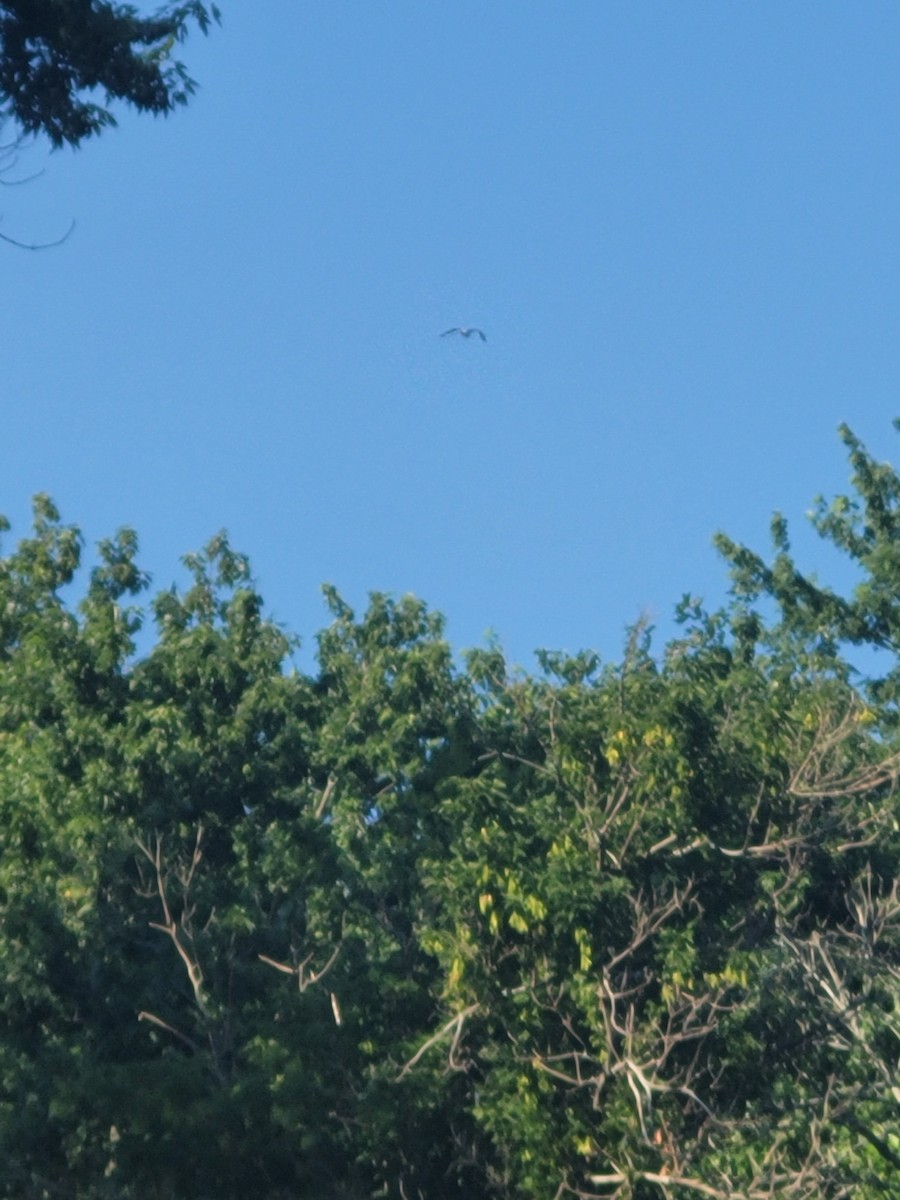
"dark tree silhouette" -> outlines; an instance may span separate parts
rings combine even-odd
[[[192,24],[205,32],[219,16],[217,6],[196,1],[166,5],[152,17],[141,17],[134,6],[96,0],[8,0],[0,5],[0,112],[26,134],[46,135],[54,146],[75,145],[116,123],[108,104],[120,100],[140,111],[163,115],[187,100],[196,87],[182,62],[171,56],[176,46],[184,40]]]

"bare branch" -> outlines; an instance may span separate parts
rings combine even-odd
[[[200,1053],[200,1048],[197,1043],[175,1027],[154,1014],[144,1011],[138,1013],[138,1021],[147,1021],[158,1026],[171,1034],[181,1041],[196,1053]]]
[[[15,247],[31,251],[37,251],[57,247],[67,241],[74,230],[76,223],[74,218],[65,233],[59,238],[49,242],[33,243],[26,243],[4,234],[0,233],[0,240]],[[23,180],[18,182],[27,182],[27,180]]]
[[[454,1056],[465,1020],[479,1009],[479,1004],[472,1004],[457,1014],[423,1044],[414,1056],[405,1064],[397,1078],[399,1080],[415,1067],[428,1050],[438,1043],[454,1030],[454,1036],[450,1049],[449,1062],[451,1069],[460,1070],[462,1066],[454,1061]]]
[[[298,986],[301,993],[324,978],[336,963],[343,947],[338,943],[324,966],[317,972],[306,975],[306,967],[313,957],[312,952],[301,962],[295,966],[277,961],[263,954],[258,954],[259,960],[281,972],[290,975],[296,975],[298,979]]]
[[[337,776],[330,774],[321,795],[319,802],[314,811],[314,815],[316,819],[321,819],[325,813],[337,784]]]
[[[818,714],[817,725],[812,739],[790,779],[789,789],[794,795],[815,798],[824,798],[856,795],[872,791],[885,785],[895,786],[900,772],[900,753],[893,754],[879,762],[848,768],[846,762],[849,745],[858,738],[865,711],[862,702],[853,697],[844,713],[836,718],[831,710],[824,709]]]
[[[267,956],[260,953],[257,957],[264,963],[279,971],[292,976],[297,973],[297,968],[274,960]]]
[[[163,932],[170,938],[178,954],[185,966],[198,1008],[205,1016],[209,1016],[202,988],[203,973],[198,960],[190,954],[183,939],[194,942],[185,917],[191,911],[187,902],[187,894],[193,879],[195,871],[202,857],[201,843],[203,834],[203,826],[198,825],[194,848],[189,868],[182,875],[181,879],[185,900],[185,905],[180,924],[173,918],[168,898],[166,880],[162,855],[163,837],[157,833],[153,849],[138,839],[137,846],[154,867],[156,879],[156,891],[163,913],[163,922],[149,922],[150,926]]]

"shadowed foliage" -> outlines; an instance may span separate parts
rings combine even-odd
[[[108,104],[120,100],[145,113],[164,114],[188,100],[196,85],[173,52],[193,24],[205,32],[218,16],[217,6],[198,2],[165,5],[152,17],[141,17],[136,7],[99,0],[8,0],[0,5],[0,110],[25,134],[44,134],[54,146],[75,145],[116,122]]]

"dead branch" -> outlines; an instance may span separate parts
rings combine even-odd
[[[438,1043],[452,1031],[455,1031],[448,1058],[449,1067],[453,1070],[463,1070],[463,1065],[455,1061],[455,1055],[461,1036],[464,1023],[467,1018],[475,1013],[479,1009],[479,1004],[472,1004],[458,1013],[435,1034],[428,1038],[413,1057],[405,1064],[397,1078],[399,1080],[415,1067],[428,1050]]]
[[[315,819],[321,819],[324,815],[327,809],[337,784],[337,777],[333,774],[329,774],[327,781],[314,812]]]
[[[258,959],[277,970],[292,976],[297,973],[297,968],[274,960],[267,956],[260,953]]]
[[[138,1013],[137,1021],[147,1021],[167,1031],[190,1048],[195,1053],[199,1053],[200,1049],[199,1045],[177,1028],[155,1015],[146,1011],[142,1011]]]
[[[635,913],[634,931],[631,941],[621,952],[613,956],[605,965],[605,971],[610,973],[616,965],[632,956],[638,948],[663,926],[670,916],[684,909],[694,890],[693,882],[689,881],[681,891],[675,890],[669,900],[662,905],[647,910],[645,896],[641,892],[635,898],[629,898]]]
[[[304,960],[295,966],[277,961],[261,953],[257,956],[260,961],[283,973],[290,975],[296,975],[298,980],[298,988],[301,993],[324,978],[336,963],[343,947],[338,944],[325,964],[319,971],[306,974],[306,968],[314,956],[311,952]]]
[[[894,787],[900,774],[900,753],[893,754],[879,762],[868,764],[860,768],[847,768],[845,760],[849,743],[858,737],[865,708],[859,700],[853,699],[839,718],[825,708],[818,714],[817,725],[811,741],[793,772],[788,787],[795,796],[821,799],[863,794],[886,785]]]
[[[188,870],[182,873],[180,881],[182,885],[185,903],[180,922],[173,917],[167,894],[167,885],[162,853],[163,837],[157,833],[152,849],[141,840],[137,840],[138,847],[154,868],[156,893],[162,909],[163,922],[149,922],[150,927],[160,930],[170,938],[178,954],[185,966],[197,1006],[205,1017],[209,1015],[202,988],[203,974],[198,960],[190,954],[184,941],[193,942],[189,924],[191,910],[188,903],[188,893],[197,867],[202,858],[201,844],[204,828],[199,824],[192,856]]]

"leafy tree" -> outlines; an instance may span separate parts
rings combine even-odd
[[[900,926],[895,644],[899,481],[847,432],[856,494],[817,508],[817,526],[857,564],[859,587],[843,598],[796,568],[783,521],[776,517],[773,562],[721,538],[734,572],[734,596],[721,613],[684,600],[679,635],[657,657],[646,628],[633,629],[620,664],[546,653],[536,676],[513,672],[492,646],[455,665],[439,617],[414,598],[373,597],[360,617],[331,589],[314,675],[291,669],[292,638],[266,618],[247,563],[221,534],[187,561],[192,583],[142,602],[147,587],[130,530],[101,544],[80,603],[69,603],[83,548],[80,533],[38,496],[32,533],[0,561],[0,969],[0,1197],[101,1199],[139,1197],[531,1200],[535,1198],[867,1200],[899,1192]],[[844,656],[848,644],[878,647],[880,674],[863,680]],[[157,627],[151,651],[137,658],[134,637],[149,614]]]
[[[218,16],[217,6],[194,1],[166,5],[152,17],[141,17],[135,7],[103,0],[6,0],[0,6],[0,111],[26,134],[44,134],[54,146],[77,145],[116,122],[108,104],[121,100],[142,112],[164,114],[186,102],[196,86],[182,62],[172,56],[175,46],[184,40],[192,23],[205,32]]]

